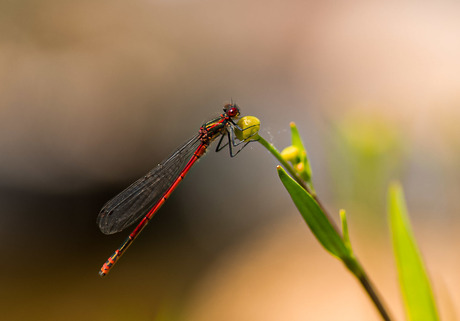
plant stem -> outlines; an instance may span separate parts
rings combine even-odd
[[[345,260],[343,261],[348,270],[354,274],[368,294],[371,299],[382,317],[386,321],[391,321],[390,316],[382,301],[379,297],[378,293],[357,258],[353,256],[351,260]]]
[[[340,258],[350,272],[357,278],[367,293],[381,315],[383,320],[387,321],[391,321],[389,314],[383,303],[383,302],[374,286],[362,266],[354,255],[347,258]],[[306,183],[300,177],[288,162],[284,160],[280,153],[273,144],[266,141],[263,137],[259,136],[260,137],[256,140],[265,147],[282,165],[300,186],[306,190],[315,200],[338,234],[342,235],[335,222],[331,217],[326,209],[315,194],[310,191]]]
[[[379,297],[379,296],[367,275],[368,274],[364,274],[363,276],[358,279],[368,294],[381,315],[383,320],[387,321],[391,321],[390,315],[389,314],[386,310],[385,305],[384,307],[383,302]]]
[[[284,160],[280,153],[273,144],[270,143],[266,141],[263,137],[259,136],[260,137],[256,140],[265,147],[282,165],[296,181],[296,182],[309,192],[306,184],[289,164],[288,162]]]

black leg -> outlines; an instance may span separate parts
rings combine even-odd
[[[250,140],[249,138],[256,134],[255,133],[243,141],[236,142],[235,139],[237,139],[234,132],[234,128],[230,128],[232,129],[229,131],[227,130],[228,141],[232,143],[229,143],[230,155],[232,157],[234,157],[251,142],[255,140]],[[240,145],[245,144],[243,146],[239,148],[236,152],[234,152],[232,147],[236,147]],[[243,131],[255,126],[251,126],[247,128],[241,131]],[[238,126],[237,129],[241,130]]]
[[[245,142],[245,144],[240,148],[235,152],[237,153],[233,153],[232,149],[230,147],[230,156],[233,157],[234,157],[242,150],[251,142],[252,142],[252,140],[250,141]]]
[[[231,135],[229,131],[227,129],[227,143],[229,147],[229,149],[230,157],[234,157],[236,154],[234,156],[233,151],[233,147],[232,145],[234,144],[230,143],[233,139],[232,140]]]
[[[218,152],[222,150],[224,148],[229,144],[229,141],[228,141],[223,145],[221,146],[222,143],[225,136],[226,135],[221,135],[221,136],[218,143],[216,150],[216,152]]]
[[[253,133],[253,134],[244,140],[243,141],[235,142],[235,139],[237,139],[234,133],[235,128],[243,132],[256,126],[259,126],[257,125],[253,125],[244,129],[241,128],[237,125],[232,122],[231,136],[232,137],[231,142],[234,147],[238,146],[244,143],[246,144],[243,147],[249,142],[254,140],[249,140],[252,136],[256,135],[258,132]]]
[[[234,157],[251,142],[255,140],[250,140],[251,137],[257,134],[257,132],[253,134],[249,137],[246,140],[237,142],[238,138],[236,138],[236,136],[234,132],[235,128],[241,131],[244,131],[256,126],[258,125],[255,125],[251,126],[244,129],[241,128],[236,124],[232,121],[231,120],[230,131],[228,128],[226,134],[221,135],[216,150],[216,152],[218,152],[225,148],[228,144],[229,149],[230,157]],[[245,144],[241,147],[240,147],[235,153],[233,148],[236,147],[240,146],[241,144]],[[227,140],[225,144],[222,144],[225,137],[227,137]]]

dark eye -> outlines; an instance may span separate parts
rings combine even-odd
[[[235,117],[239,115],[239,111],[238,107],[234,106],[232,106],[226,111],[227,115],[231,117]]]

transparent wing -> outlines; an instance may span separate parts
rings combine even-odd
[[[97,223],[104,234],[112,234],[123,230],[145,216],[152,207],[160,200],[171,185],[178,177],[200,144],[199,134],[184,144],[173,154],[167,159],[128,187],[104,205],[99,214],[97,219]]]

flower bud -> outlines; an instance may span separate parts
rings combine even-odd
[[[293,146],[287,146],[281,153],[281,157],[282,155],[283,159],[292,163],[297,163],[298,161],[299,154],[299,150],[297,147]]]
[[[298,173],[302,173],[305,169],[305,166],[303,162],[301,162],[295,165],[295,169]]]
[[[259,136],[258,137],[258,133],[260,129],[260,120],[257,118],[253,116],[245,116],[240,119],[236,125],[240,128],[235,128],[234,132],[238,140],[242,141],[251,140],[257,140]]]

